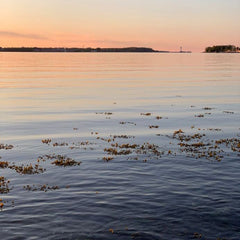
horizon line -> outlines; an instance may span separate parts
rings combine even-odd
[[[175,50],[157,50],[151,47],[136,46],[122,47],[35,47],[37,46],[32,47],[28,46],[14,47],[1,47],[0,45],[0,51],[5,50],[5,51],[10,50],[12,50],[12,52],[15,50],[32,50],[32,51],[36,50],[36,52],[43,50],[56,50],[59,52],[63,52],[66,50],[73,50],[72,53],[75,50],[81,52],[81,50],[87,52],[111,52],[111,51],[115,52],[119,52],[123,51],[127,52],[129,49],[129,52],[154,52],[178,53],[192,53],[192,51],[188,50],[182,50],[182,48],[181,46],[179,51]]]

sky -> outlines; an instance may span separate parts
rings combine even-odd
[[[231,44],[240,46],[240,0],[0,0],[0,47],[23,47],[21,46],[38,47],[127,47],[134,46],[151,47],[157,50],[179,50],[180,46],[185,50],[190,50],[194,52],[201,52],[208,46],[224,44]]]

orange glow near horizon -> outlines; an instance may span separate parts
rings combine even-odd
[[[0,18],[0,47],[58,47],[121,47],[138,46],[149,47],[159,50],[179,50],[179,46],[183,46],[183,50],[190,50],[196,52],[202,52],[206,46],[221,44],[229,44],[240,45],[240,31],[237,30],[239,26],[240,18],[239,12],[240,8],[240,1],[236,0],[223,1],[225,0],[200,1],[182,0],[180,4],[175,1],[151,0],[147,2],[142,0],[121,1],[97,0],[70,1],[64,0],[38,1],[24,0],[20,1],[16,0],[9,0],[1,3]]]

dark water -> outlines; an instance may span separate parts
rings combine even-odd
[[[0,168],[0,175],[9,181],[9,192],[0,194],[4,206],[0,212],[0,239],[150,239],[205,239],[210,240],[225,239],[240,240],[240,154],[239,149],[240,123],[240,55],[236,54],[67,54],[0,53],[0,143],[14,145],[12,149],[0,149],[1,161],[7,161],[9,165],[38,164],[47,170],[36,174],[21,174],[10,168]],[[214,157],[204,156],[196,158],[196,153],[180,147],[180,142],[173,133],[180,129],[187,135],[206,134],[199,139],[193,139],[183,144],[202,142],[207,149],[215,146],[215,140],[232,139],[229,144],[221,143],[217,145],[219,160]],[[81,165],[62,167],[56,166],[45,155],[65,155],[77,161],[81,161]],[[126,155],[108,155],[106,150],[116,144],[139,144]],[[159,156],[149,148],[143,150],[140,146],[154,143],[160,153]],[[41,186],[46,184],[60,188],[41,192]],[[113,142],[113,135],[127,135],[128,139],[116,137]],[[48,138],[52,140],[48,145],[41,141]],[[114,157],[109,161],[104,161],[103,157]],[[53,147],[54,142],[64,145]],[[31,186],[31,190],[26,190],[27,185]]]

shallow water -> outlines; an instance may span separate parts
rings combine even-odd
[[[0,53],[0,143],[14,145],[12,149],[0,149],[1,161],[7,161],[13,165],[38,164],[47,170],[42,173],[36,174],[20,174],[9,168],[0,168],[0,175],[10,180],[8,193],[0,194],[4,204],[0,213],[0,234],[2,239],[173,239],[240,239],[240,155],[238,146],[219,144],[219,158],[204,156],[196,158],[196,154],[182,149],[174,132],[180,129],[187,135],[206,134],[199,140],[194,139],[190,141],[201,142],[214,146],[217,139],[236,139],[239,143],[240,129],[240,54],[205,54],[79,53]],[[161,155],[157,155],[148,148],[143,153],[141,149],[132,149],[129,155],[108,155],[105,150],[116,144],[155,144]],[[60,154],[81,162],[79,166],[58,167],[52,164],[50,159],[36,161],[41,157],[46,158],[46,154]],[[59,189],[50,189],[46,192],[39,189],[45,184],[59,187]],[[29,185],[34,188],[33,183],[37,191],[28,191],[23,187]],[[113,139],[112,135],[126,135],[130,138],[117,138]],[[55,142],[69,144],[64,146],[52,146]],[[41,141],[48,138],[52,140],[48,145]],[[103,157],[114,157],[109,161],[104,161]],[[159,115],[163,119],[155,119]]]

